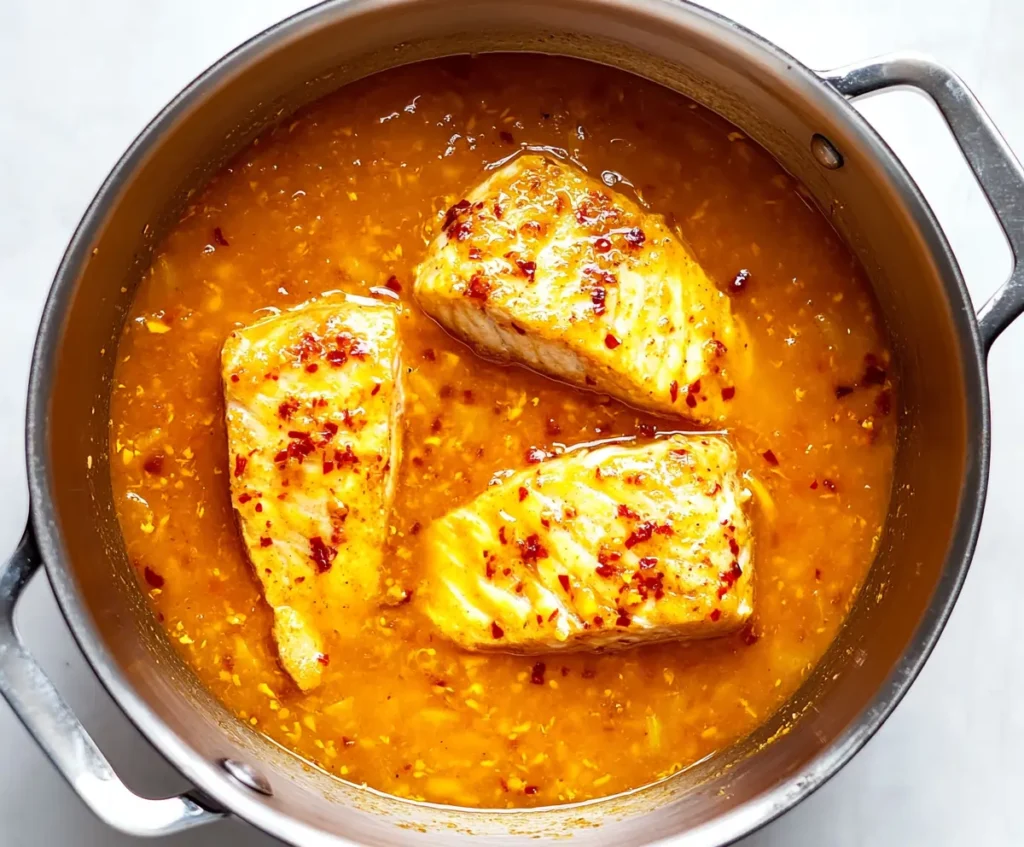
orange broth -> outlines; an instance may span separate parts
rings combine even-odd
[[[896,429],[888,344],[864,273],[844,244],[773,158],[729,124],[680,95],[622,72],[574,60],[523,54],[432,61],[391,71],[351,84],[263,133],[196,196],[161,244],[136,297],[120,343],[110,426],[113,486],[127,551],[162,623],[194,672],[239,718],[330,773],[404,797],[471,806],[510,807],[571,802],[627,790],[675,772],[751,732],[793,693],[831,642],[872,562],[888,505]],[[485,175],[485,168],[527,144],[559,152],[666,217],[731,301],[752,336],[754,371],[737,383],[727,431],[755,493],[755,616],[753,626],[731,637],[600,654],[548,655],[540,683],[532,672],[536,658],[464,653],[437,635],[414,603],[392,603],[420,580],[419,528],[479,493],[498,471],[523,467],[529,447],[550,449],[617,436],[690,428],[516,368],[485,362],[423,315],[410,297],[414,270],[450,206]],[[239,538],[230,500],[219,350],[232,329],[330,290],[368,294],[389,282],[401,301],[406,387],[404,451],[386,556],[384,601],[355,643],[333,644],[323,685],[304,696],[277,666],[267,610]]]

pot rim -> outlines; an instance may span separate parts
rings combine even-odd
[[[267,49],[304,36],[339,17],[362,11],[403,6],[416,0],[329,0],[278,22],[227,53],[188,84],[147,124],[114,166],[84,213],[63,255],[46,300],[32,356],[26,420],[26,452],[30,502],[30,519],[58,605],[83,655],[114,701],[145,738],[183,775],[208,796],[254,826],[289,843],[353,843],[288,817],[237,786],[215,763],[203,760],[136,694],[117,667],[81,601],[54,511],[48,447],[48,410],[63,322],[74,293],[75,283],[89,256],[107,209],[117,201],[117,194],[168,128],[187,117],[191,103],[208,95],[221,81],[241,73]],[[954,255],[930,207],[904,166],[868,122],[815,72],[766,39],[722,15],[685,0],[633,0],[635,14],[657,17],[689,29],[701,28],[783,65],[807,95],[829,109],[883,166],[922,233],[951,303],[964,373],[968,454],[952,546],[928,607],[896,666],[857,719],[805,766],[762,795],[681,836],[671,836],[663,841],[709,846],[729,844],[773,821],[823,785],[867,743],[903,698],[933,650],[958,597],[973,554],[984,508],[990,457],[990,419],[985,350],[968,293]],[[619,5],[615,0],[599,0],[595,5]]]

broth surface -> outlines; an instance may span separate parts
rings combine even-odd
[[[160,619],[197,675],[239,718],[329,772],[404,797],[473,806],[512,807],[577,801],[630,789],[677,771],[753,731],[793,693],[831,642],[872,562],[888,505],[896,426],[886,339],[864,273],[839,238],[775,161],[735,128],[678,94],[616,70],[576,61],[527,54],[440,60],[386,72],[346,87],[263,134],[197,195],[161,245],[137,295],[120,344],[111,415],[112,483],[127,550]],[[473,354],[420,312],[411,299],[413,271],[450,206],[523,144],[555,151],[667,218],[732,303],[751,334],[753,373],[738,382],[727,428],[755,497],[755,624],[732,637],[604,654],[547,655],[538,681],[534,657],[467,654],[436,635],[416,604],[419,529],[482,491],[497,472],[524,467],[528,448],[554,449],[607,438],[692,428]],[[304,696],[277,666],[267,610],[243,550],[230,503],[219,350],[231,329],[331,290],[367,294],[400,298],[405,367],[404,453],[386,558],[384,602],[355,643],[333,644],[322,687]]]

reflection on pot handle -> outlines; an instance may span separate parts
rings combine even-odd
[[[842,94],[851,98],[897,86],[910,86],[929,95],[942,114],[1002,227],[1013,253],[1014,267],[1009,279],[978,311],[979,332],[986,351],[998,336],[1024,309],[1024,169],[974,95],[955,73],[925,57],[913,54],[892,54],[823,73],[822,77]]]
[[[14,611],[18,598],[29,579],[42,562],[30,524],[10,560],[0,566],[0,692],[34,738],[90,810],[107,823],[131,835],[148,836],[167,834],[219,819],[223,813],[210,810],[186,795],[155,800],[137,796],[118,778],[106,759],[20,640],[14,628]]]

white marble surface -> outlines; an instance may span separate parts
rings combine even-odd
[[[24,392],[35,326],[54,269],[76,222],[103,177],[145,122],[192,77],[240,41],[306,4],[299,0],[2,0],[0,11],[0,348],[9,379],[0,380],[0,550],[12,550],[28,513],[23,457]],[[1024,471],[1024,445],[1013,435],[1024,427],[1024,327],[1023,320],[996,344],[991,359],[994,429],[989,505],[974,566],[945,635],[914,689],[874,740],[839,776],[796,810],[744,842],[744,847],[891,845],[1024,845],[1024,819],[1015,807],[1024,791],[1024,708],[1024,642],[1016,628],[1019,598],[1024,591],[1024,527],[1015,513],[1016,474]],[[1024,4],[1017,0],[868,0],[839,4],[805,0],[707,0],[707,4],[772,39],[812,67],[826,68],[894,49],[919,49],[954,67],[971,85],[1013,146],[1024,154]],[[907,92],[873,98],[860,106],[915,175],[950,238],[977,303],[1004,279],[1010,255],[948,134],[928,103]],[[132,785],[155,793],[180,788],[180,781],[136,733],[96,683],[68,634],[44,578],[35,580],[21,606],[19,622],[29,644],[118,769]],[[0,845],[79,845],[125,847],[143,842],[111,832],[84,809],[7,709],[0,703]],[[235,820],[164,840],[167,847],[208,845],[270,847],[272,840]]]

